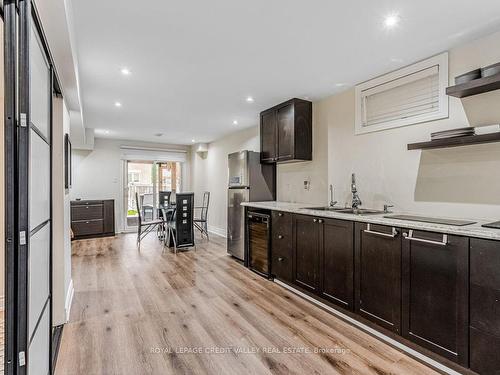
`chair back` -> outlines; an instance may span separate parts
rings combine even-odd
[[[168,208],[170,204],[170,200],[172,192],[170,191],[159,191],[159,207],[162,208]]]
[[[140,228],[142,220],[141,209],[139,201],[139,196],[137,192],[135,194],[136,207],[138,216],[138,225]]]
[[[202,221],[206,221],[208,216],[208,212],[210,197],[210,193],[209,191],[205,191],[203,195],[203,200],[201,208],[201,217],[200,217]]]
[[[175,222],[177,247],[187,247],[194,246],[194,230],[193,226],[194,202],[194,193],[177,193],[176,196]]]
[[[142,195],[142,206],[153,206],[153,194],[151,193],[146,193]]]

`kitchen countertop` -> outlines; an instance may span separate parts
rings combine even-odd
[[[496,220],[486,220],[470,219],[478,223],[465,226],[456,226],[440,224],[384,218],[385,214],[370,214],[360,215],[330,211],[323,211],[303,208],[316,206],[320,207],[320,205],[300,203],[295,203],[272,201],[266,202],[246,202],[242,203],[243,206],[301,214],[329,218],[341,219],[345,220],[368,223],[385,225],[403,228],[422,230],[472,237],[496,240],[500,240],[500,229],[485,228],[480,225],[490,223]],[[400,214],[409,214],[398,212],[390,212],[389,215]]]

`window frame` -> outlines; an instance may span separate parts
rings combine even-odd
[[[355,86],[355,135],[359,135],[369,133],[395,128],[448,118],[449,116],[449,99],[446,93],[446,88],[449,83],[449,72],[448,61],[449,56],[448,51],[405,67],[364,82]],[[420,115],[407,118],[388,121],[380,124],[368,126],[363,126],[362,122],[363,116],[362,110],[363,92],[370,90],[374,88],[408,76],[419,72],[438,65],[439,99],[439,110],[434,113]]]

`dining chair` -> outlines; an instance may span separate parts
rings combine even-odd
[[[176,196],[176,202],[174,211],[172,217],[165,222],[165,229],[166,233],[165,238],[165,243],[168,248],[173,244],[175,254],[179,248],[195,247],[193,218],[194,208],[194,193],[178,193]],[[167,213],[163,211],[163,216],[167,218]],[[163,207],[162,210],[166,210]]]
[[[149,212],[151,216],[151,220],[154,220],[154,216],[153,193],[146,193],[141,195],[141,202],[140,207],[141,205],[141,211],[144,219],[148,219],[147,218]]]
[[[202,206],[195,207],[195,209],[199,210],[199,217],[195,216],[194,220],[194,224],[196,228],[200,231],[201,235],[205,234],[208,241],[209,240],[208,227],[208,212],[210,197],[210,192],[205,190],[203,197]]]
[[[137,245],[140,250],[140,244],[143,238],[144,238],[150,233],[154,231],[155,229],[159,231],[164,231],[164,219],[159,219],[147,221],[144,220],[142,207],[140,207],[139,200],[139,196],[137,192],[135,196],[137,212],[138,212],[137,240]]]

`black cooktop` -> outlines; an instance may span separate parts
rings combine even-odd
[[[490,223],[482,225],[482,227],[497,229],[500,229],[500,221],[498,221],[496,222]]]

